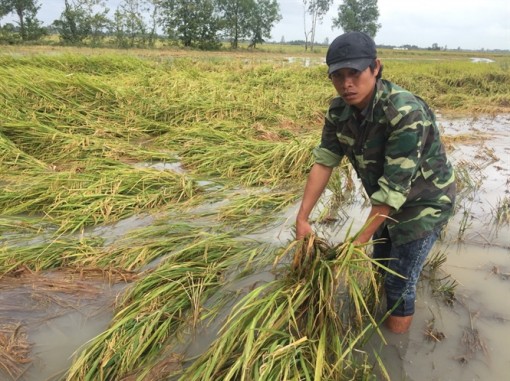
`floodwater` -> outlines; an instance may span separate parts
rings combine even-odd
[[[391,380],[438,380],[508,380],[510,369],[510,355],[508,349],[510,332],[510,225],[495,223],[499,208],[510,198],[510,114],[491,118],[467,119],[439,119],[445,135],[459,138],[452,143],[450,156],[456,164],[468,169],[470,186],[462,190],[455,217],[448,226],[447,235],[433,248],[433,252],[445,253],[447,260],[440,270],[440,276],[456,281],[455,297],[449,304],[431,295],[430,284],[424,277],[420,282],[415,315],[411,331],[403,335],[394,335],[385,331],[386,345],[375,335],[365,347],[368,352],[375,348],[385,364]],[[0,281],[0,323],[22,322],[29,340],[33,345],[31,356],[33,360],[17,380],[22,381],[43,381],[58,380],[70,364],[70,359],[74,352],[107,327],[111,319],[115,297],[123,289],[122,285],[111,287],[100,281],[74,279],[70,284],[88,291],[80,293],[80,299],[76,301],[76,293],[68,293],[48,287],[40,289],[40,283],[29,276],[18,278],[15,284]],[[357,205],[349,205],[339,215],[339,223],[333,227],[315,226],[319,234],[332,240],[341,240],[348,226],[359,229],[368,210]],[[292,223],[298,206],[296,203],[282,215],[280,226],[252,237],[284,246],[292,237]],[[114,226],[97,228],[93,232],[113,241],[122,234],[137,227],[150,225],[154,220],[150,217],[139,216],[120,222]],[[201,333],[186,349],[188,355],[199,354],[210,343],[221,323],[220,319]],[[270,271],[249,276],[230,287],[237,290],[272,278]],[[45,274],[49,281],[57,277],[69,279],[69,274],[61,275],[58,271]],[[0,373],[0,381],[11,379]]]

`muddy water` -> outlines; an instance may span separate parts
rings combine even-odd
[[[411,331],[404,335],[395,335],[385,332],[386,344],[376,337],[372,338],[365,348],[368,352],[375,348],[383,359],[392,380],[508,380],[510,370],[510,353],[507,346],[510,341],[510,225],[496,225],[495,218],[498,205],[504,197],[510,197],[510,116],[500,116],[495,118],[439,120],[445,132],[449,136],[468,134],[474,138],[468,141],[460,139],[453,144],[452,159],[456,164],[467,162],[474,187],[465,191],[459,202],[456,215],[449,225],[447,234],[433,251],[447,254],[447,263],[441,267],[442,274],[456,280],[455,299],[450,305],[432,296],[429,283],[425,278],[421,280],[418,295],[416,313]],[[79,300],[66,294],[49,291],[37,291],[37,287],[28,280],[23,284],[11,285],[0,284],[0,322],[23,321],[27,329],[29,340],[34,344],[32,354],[33,362],[18,380],[23,381],[58,380],[69,365],[71,356],[84,344],[107,327],[112,316],[112,307],[115,296],[122,288],[112,288],[96,281],[82,281],[92,292]],[[358,229],[367,213],[367,209],[358,205],[348,205],[340,212],[338,224],[331,226],[314,226],[321,235],[334,240],[342,239],[347,228]],[[277,228],[252,236],[280,245],[285,245],[292,236],[292,224],[297,208],[295,204],[282,215],[282,223]],[[123,221],[114,226],[95,229],[94,234],[100,234],[113,241],[122,234],[137,227],[150,225],[153,219],[141,216]],[[198,354],[207,347],[221,324],[220,320],[204,329],[185,349],[189,355]],[[263,272],[229,286],[235,289],[248,288],[254,284],[272,279],[271,272]],[[0,376],[1,381],[10,380],[4,376]]]
[[[507,346],[510,335],[510,304],[507,299],[510,291],[510,278],[494,273],[493,267],[510,269],[510,254],[507,249],[493,248],[486,248],[470,245],[455,247],[442,244],[436,246],[436,250],[445,250],[448,254],[448,263],[442,269],[458,282],[455,293],[456,300],[450,306],[430,295],[430,287],[426,281],[421,280],[412,328],[409,333],[402,335],[393,335],[385,330],[386,346],[378,339],[372,340],[372,346],[378,349],[392,380],[507,380],[510,367],[510,357]]]

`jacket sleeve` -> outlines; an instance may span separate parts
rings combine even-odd
[[[336,127],[329,119],[326,115],[325,123],[322,131],[321,144],[313,150],[313,154],[315,158],[315,162],[329,167],[334,167],[338,166],[343,156],[343,153],[336,133],[337,129]]]
[[[371,199],[372,205],[385,204],[390,206],[397,212],[405,202],[410,192],[413,179],[418,175],[424,147],[432,122],[422,110],[418,109],[409,112],[396,121],[387,140],[383,175],[378,180],[378,184],[380,189],[372,194]]]

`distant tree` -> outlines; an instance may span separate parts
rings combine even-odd
[[[149,25],[148,44],[150,47],[154,47],[157,34],[157,30],[161,5],[160,7],[161,0],[148,0],[149,6]]]
[[[169,37],[178,39],[185,47],[197,47],[201,49],[215,49],[220,47],[219,38],[220,22],[216,5],[212,0],[161,0],[162,22],[167,31]]]
[[[115,41],[116,46],[120,48],[128,48],[128,40],[127,33],[125,27],[126,22],[125,20],[125,16],[118,8],[114,13],[112,25],[112,30]]]
[[[3,44],[7,44],[11,45],[19,42],[20,38],[16,30],[16,26],[11,23],[7,23],[0,27],[0,43]]]
[[[107,31],[110,26],[110,21],[107,16],[109,10],[101,0],[64,0],[65,6],[59,20],[53,21],[53,26],[58,30],[61,41],[67,44],[80,44],[87,38],[91,38],[95,44]]]
[[[308,48],[308,41],[310,36],[310,32],[308,29],[307,24],[307,20],[306,15],[307,17],[307,12],[309,4],[309,0],[302,0],[303,2],[303,24],[305,40],[305,52]]]
[[[11,5],[11,1],[9,0],[0,0],[0,19],[12,12]]]
[[[333,18],[333,27],[340,28],[345,32],[354,31],[364,32],[374,38],[381,26],[382,25],[377,23],[379,15],[377,0],[344,0],[344,2],[339,5],[337,18]]]
[[[149,28],[145,20],[144,15],[150,12],[150,4],[142,0],[124,0],[118,7],[114,15],[115,34],[117,45],[120,47],[133,47],[137,44],[144,47],[147,44]]]
[[[248,35],[248,29],[250,21],[250,15],[253,11],[255,4],[254,0],[218,0],[218,9],[220,13],[221,23],[225,36],[230,40],[232,50],[238,48],[239,41]]]
[[[317,25],[321,23],[324,16],[329,10],[334,0],[305,0],[305,4],[307,4],[306,12],[311,16],[310,42],[311,51],[315,50],[314,49],[315,39],[315,34]]]
[[[249,47],[255,48],[257,44],[265,42],[264,38],[271,38],[271,30],[275,22],[281,20],[281,16],[279,6],[277,0],[256,0],[250,14],[248,26],[248,32],[251,34]]]
[[[36,41],[47,34],[47,30],[43,26],[41,21],[37,19],[35,10],[31,10],[26,13],[25,18],[25,35],[27,41]]]
[[[15,13],[17,16],[20,29],[20,36],[23,41],[38,39],[43,33],[41,22],[36,17],[38,11],[40,7],[36,0],[0,0],[0,18],[11,13]]]
[[[92,45],[96,46],[101,42],[111,29],[112,22],[107,16],[109,9],[105,7],[105,3],[99,3],[102,7],[99,11],[91,13],[90,18],[91,34],[90,36]]]
[[[280,42],[280,44],[285,44],[285,36],[282,35]]]

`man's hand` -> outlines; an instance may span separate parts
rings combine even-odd
[[[363,229],[357,238],[355,239],[354,243],[359,245],[364,244],[370,241],[373,235],[379,227],[385,220],[388,216],[391,210],[390,206],[386,205],[373,205]]]
[[[313,233],[313,231],[308,221],[309,216],[313,208],[319,199],[327,184],[331,175],[333,168],[315,163],[309,174],[300,208],[297,215],[296,222],[296,239],[298,240],[302,239],[307,235]]]
[[[304,238],[308,235],[313,233],[313,230],[311,226],[307,220],[296,220],[296,240],[300,240]]]

